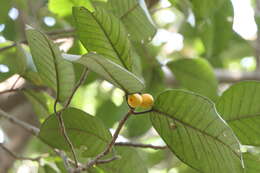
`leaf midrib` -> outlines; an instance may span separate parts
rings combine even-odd
[[[239,158],[241,157],[228,145],[223,142],[217,138],[213,136],[209,135],[211,134],[206,133],[200,129],[197,128],[192,126],[189,124],[170,115],[164,112],[160,111],[156,109],[153,109],[152,113],[153,112],[157,112],[155,113],[161,114],[178,122],[185,126],[186,126],[196,131],[200,132],[200,133],[209,137],[217,141],[231,150],[233,154],[234,154]]]
[[[118,83],[118,80],[113,77],[113,75],[111,75],[111,74],[105,66],[97,60],[93,58],[91,59],[93,60],[103,68],[106,73],[107,71],[107,73],[110,77],[111,78],[123,89],[127,94],[128,92],[126,88],[123,88],[125,87],[121,85],[119,81]]]
[[[94,14],[95,13],[91,13],[90,11],[92,17],[94,18],[97,23],[98,24],[105,35],[111,46],[115,52],[121,62],[124,67],[124,68],[128,69],[128,68],[125,63],[122,59],[119,53],[116,48],[113,44],[111,40],[110,39],[109,35],[107,34],[105,29],[99,21]],[[103,15],[103,13],[101,10],[101,14]]]
[[[54,67],[56,68],[54,68],[56,76],[56,81],[57,85],[56,86],[57,91],[56,95],[57,94],[56,98],[61,99],[59,98],[60,96],[60,83],[58,69],[57,71],[58,65],[57,58],[54,52],[54,50],[53,50],[51,45],[46,35],[40,32],[43,36],[48,45],[50,49],[52,54],[52,58],[54,63]]]

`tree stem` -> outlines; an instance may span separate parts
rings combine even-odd
[[[75,172],[77,172],[84,171],[89,169],[100,161],[98,160],[103,157],[109,153],[114,145],[116,140],[117,139],[122,128],[126,122],[127,120],[133,112],[133,111],[134,110],[130,109],[123,118],[124,119],[121,119],[117,128],[110,142],[102,153],[98,154],[93,160],[89,161],[85,167],[81,167],[81,168],[75,170]]]

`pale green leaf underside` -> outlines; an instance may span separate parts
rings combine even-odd
[[[123,68],[119,65],[105,58],[101,55],[90,53],[88,54],[84,55],[78,60],[74,62],[76,62],[84,65],[93,71],[100,75],[106,80],[112,83],[116,86],[120,88],[129,94],[132,93],[140,92],[144,87],[144,83],[139,79],[132,73]]]
[[[168,66],[174,74],[176,78],[180,83],[182,87],[186,88],[194,92],[198,93],[211,99],[214,101],[217,97],[217,91],[218,83],[214,73],[213,69],[208,62],[204,59],[200,58],[195,58],[197,59],[182,59],[170,62]]]
[[[77,32],[80,40],[84,46],[88,51],[96,52],[111,60],[127,69],[131,71],[132,69],[132,60],[131,56],[130,43],[126,32],[123,25],[118,18],[115,17],[110,13],[101,8],[96,8],[95,12],[91,12],[83,7],[73,7],[73,14],[76,22]]]
[[[243,158],[245,166],[245,173],[259,173],[260,171],[260,156],[259,154],[247,153],[243,153]]]
[[[45,93],[32,91],[23,91],[24,94],[31,103],[33,107],[35,114],[41,118],[46,118],[50,113],[49,109],[47,103],[48,105],[48,100],[46,99],[53,99],[53,98],[49,96]],[[53,102],[54,104],[54,101]]]
[[[148,171],[146,167],[144,162],[135,149],[131,148],[123,147],[116,147],[116,154],[120,156],[121,156],[121,158],[115,161],[105,164],[99,166],[100,168],[104,170],[105,173],[144,173],[148,173]]]
[[[243,171],[241,162],[241,158],[239,144],[232,131],[219,116],[216,111],[213,103],[203,97],[187,91],[179,90],[170,90],[160,94],[156,100],[153,108],[154,112],[150,113],[150,117],[153,125],[157,131],[172,151],[180,160],[203,173],[242,173]]]
[[[109,7],[116,16],[120,18],[120,19],[124,24],[127,29],[128,33],[130,34],[130,38],[137,41],[141,41],[145,42],[146,41],[150,41],[156,33],[156,29],[151,20],[151,19],[150,15],[145,12],[138,1],[139,0],[111,0],[107,2]],[[147,10],[146,5],[144,8]]]
[[[47,37],[47,36],[39,31],[32,29],[28,29],[26,32],[27,37],[34,63],[41,78],[47,86],[51,88],[57,93],[57,97],[59,101],[65,101],[70,94],[74,86],[74,72],[72,64],[63,59],[60,52],[58,47],[50,40]]]
[[[260,101],[260,82],[254,81],[245,81],[239,83],[232,86],[226,91],[223,94],[220,98],[216,106],[218,111],[224,120],[226,120],[233,130],[243,145],[255,145],[260,146],[260,105],[259,107]]]
[[[111,136],[110,132],[105,127],[101,120],[82,111],[78,109],[74,108],[67,108],[62,114],[63,119],[66,129],[68,135],[75,148],[80,149],[86,149],[83,154],[88,157],[92,157],[100,153],[105,149],[106,145],[110,142]],[[69,151],[69,148],[61,132],[57,117],[55,114],[49,116],[49,118],[45,121],[41,127],[39,136],[44,142],[53,147],[64,150]]]

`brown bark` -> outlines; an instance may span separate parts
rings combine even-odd
[[[0,108],[11,114],[17,118],[23,121],[27,122],[31,124],[37,125],[37,118],[34,114],[33,110],[30,104],[26,99],[23,94],[19,92],[14,92],[16,93],[8,93],[0,95]],[[31,136],[29,133],[20,127],[14,124],[9,122],[1,117],[0,122],[0,126],[4,132],[7,140],[5,140],[4,145],[10,149],[12,151],[19,154],[22,152]],[[14,162],[14,158],[12,157],[7,153],[1,149],[0,150],[0,173],[6,173],[12,166]],[[6,82],[1,84],[1,87],[5,85],[6,89],[10,88],[11,87],[11,83]]]

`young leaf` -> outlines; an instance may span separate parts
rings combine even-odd
[[[110,132],[105,128],[104,124],[100,120],[95,117],[88,114],[78,109],[74,108],[67,108],[62,114],[63,119],[66,129],[68,135],[75,148],[80,149],[86,149],[83,154],[83,155],[87,157],[91,157],[95,156],[103,151],[107,144],[110,142],[111,136]],[[69,147],[66,142],[64,137],[61,133],[59,123],[57,119],[57,116],[53,114],[49,116],[49,118],[45,121],[41,127],[39,136],[44,142],[53,147],[64,150],[69,151]]]
[[[259,133],[260,125],[260,109],[259,105],[260,101],[260,82],[254,81],[243,81],[232,86],[227,90],[223,94],[220,98],[216,106],[218,111],[222,117],[231,127],[243,145],[255,145],[260,146],[260,131]]]
[[[259,154],[255,154],[251,153],[247,152],[249,153],[243,153],[243,157],[245,166],[245,173],[259,173],[260,171],[260,156]]]
[[[74,73],[72,64],[63,59],[60,52],[58,47],[54,43],[48,39],[46,35],[41,32],[34,29],[27,29],[26,33],[29,45],[35,65],[40,76],[47,86],[53,89],[57,93],[57,97],[59,101],[65,101],[68,96],[70,95],[72,90],[74,86]]]
[[[212,67],[210,65],[205,59],[199,58],[195,58],[197,59],[180,59],[169,63],[168,66],[173,72],[175,76],[182,86],[192,91],[200,94],[206,96],[214,101],[216,100],[217,96],[217,91],[218,83]]]
[[[76,60],[75,58],[74,62],[82,64],[89,68],[91,70],[102,76],[103,78],[112,83],[123,90],[127,93],[133,93],[140,92],[144,87],[144,83],[133,74],[125,69],[123,68],[119,65],[105,58],[101,55],[96,54],[92,53],[87,53],[89,54],[83,55],[80,59]],[[63,57],[67,59],[69,58],[65,57]]]
[[[48,3],[48,7],[50,11],[60,16],[61,17],[63,17],[71,15],[72,11],[72,7],[75,6],[83,6],[91,10],[93,10],[93,8],[90,0],[58,0],[49,0]]]
[[[138,154],[136,150],[132,148],[120,147],[116,147],[117,156],[118,154],[121,158],[112,162],[98,166],[100,168],[104,170],[104,172],[109,173],[133,173],[133,169],[135,173],[148,173],[148,171],[142,159]]]
[[[101,8],[96,8],[95,12],[91,12],[87,9],[83,7],[73,7],[73,14],[76,22],[77,32],[81,41],[85,48],[89,51],[93,51],[98,53],[120,65],[130,71],[132,70],[132,62],[130,44],[125,30],[123,25],[118,18],[115,17],[110,13]]]
[[[154,25],[152,20],[145,3],[144,4],[144,0],[138,1],[140,0],[109,0],[108,3],[109,7],[114,14],[123,22],[130,36],[133,40],[140,41],[144,42],[151,41],[156,32],[156,29]]]
[[[207,99],[199,95],[189,92],[181,90],[170,90],[160,94],[156,100],[153,109],[154,111],[149,114],[153,125],[159,134],[174,154],[185,163],[202,173],[242,173],[243,171],[240,150],[239,143],[231,130],[219,116],[216,111],[213,103]]]

